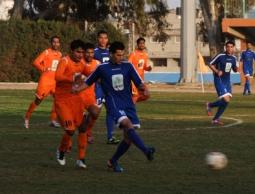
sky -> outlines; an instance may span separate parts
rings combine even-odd
[[[167,1],[169,8],[173,8],[181,6],[180,5],[180,1],[182,0],[167,0]]]

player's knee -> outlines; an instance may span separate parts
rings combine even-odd
[[[133,128],[133,126],[131,122],[127,117],[126,119],[122,120],[120,124],[120,128],[122,128],[126,131],[132,128]]]
[[[37,106],[41,103],[42,99],[36,98],[35,101],[34,101]]]
[[[70,135],[68,136],[73,136],[74,135],[74,131],[72,130],[66,130],[66,134]]]
[[[222,99],[227,103],[229,103],[231,99],[231,97],[230,96],[226,96]]]
[[[93,106],[89,107],[89,110],[88,110],[90,114],[90,115],[92,118],[92,119],[96,120],[98,117],[101,109],[99,107],[95,106]]]

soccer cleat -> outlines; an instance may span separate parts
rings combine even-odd
[[[80,168],[84,168],[83,169],[87,168],[86,164],[85,163],[85,159],[81,159],[76,161],[76,166]]]
[[[210,103],[208,101],[206,104],[206,112],[208,116],[212,116],[212,111],[211,110]]]
[[[58,128],[61,127],[60,123],[54,120],[52,120],[50,124],[51,128],[52,127]]]
[[[27,129],[29,129],[29,120],[27,119],[25,119],[24,123],[24,127]]]
[[[154,159],[154,155],[155,151],[156,151],[154,147],[149,147],[147,152],[146,156],[149,161],[152,161]]]
[[[220,125],[220,126],[224,125],[224,123],[218,119],[214,119],[216,120],[212,120],[212,124],[215,125]]]
[[[116,137],[111,137],[113,138],[108,139],[107,144],[117,144],[121,141],[120,140],[115,138]]]
[[[117,173],[123,172],[123,168],[119,165],[117,161],[114,163],[113,164],[112,160],[108,160],[107,163],[108,170],[109,169],[111,169],[115,172],[119,172]]]
[[[62,151],[57,150],[56,155],[57,160],[60,165],[63,166],[66,164],[65,155],[64,157],[65,152],[60,152]]]
[[[94,142],[94,137],[93,136],[89,136],[88,138],[88,142],[89,144],[93,144]]]

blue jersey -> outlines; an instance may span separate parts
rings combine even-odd
[[[237,68],[237,60],[235,56],[226,54],[227,53],[219,53],[210,63],[210,65],[215,65],[216,69],[222,71],[223,73],[223,75],[219,77],[218,75],[214,73],[214,84],[219,97],[223,97],[226,95],[232,96],[232,92],[230,78],[231,69],[233,69],[235,72]]]
[[[121,62],[121,64],[114,64],[110,61],[111,62],[103,63],[104,64],[98,66],[96,70],[90,75],[86,81],[86,85],[91,85],[99,79],[101,80],[101,85],[105,95],[106,106],[109,111],[111,108],[124,109],[135,106],[134,105],[131,95],[131,81],[133,81],[136,86],[139,86],[142,82],[141,78],[140,77],[136,71],[131,63],[127,62]]]
[[[241,56],[240,61],[243,62],[243,70],[245,74],[249,74],[252,75],[253,69],[253,63],[255,59],[255,53],[251,50],[248,49],[248,50],[242,52]]]
[[[222,71],[223,73],[224,74],[220,77],[222,82],[230,82],[230,75],[232,68],[235,71],[237,68],[237,58],[233,55],[229,55],[225,53],[221,53],[214,57],[210,63],[210,65],[215,65],[216,69]],[[214,78],[219,78],[218,75],[214,73]]]
[[[94,58],[102,63],[108,62],[110,58],[109,49],[103,49],[98,47],[94,49]]]

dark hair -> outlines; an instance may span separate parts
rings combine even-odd
[[[226,47],[228,44],[233,44],[231,45],[235,46],[235,42],[232,40],[228,40],[225,44]]]
[[[94,44],[90,43],[86,43],[85,42],[84,47],[85,52],[87,49],[94,49],[95,48]]]
[[[101,31],[98,31],[97,36],[98,38],[101,34],[105,34],[107,35],[109,34],[105,31],[103,30],[99,30]]]
[[[253,43],[249,40],[246,40],[246,44],[251,44]]]
[[[140,42],[140,41],[144,41],[145,43],[145,39],[143,37],[139,37],[136,42],[137,42],[138,45]]]
[[[59,40],[60,40],[60,37],[56,35],[52,36],[50,39],[50,43],[52,43],[55,38]]]
[[[109,52],[111,53],[115,53],[117,49],[118,50],[124,50],[125,48],[124,44],[123,43],[119,41],[116,41],[110,44]]]
[[[73,40],[70,45],[70,48],[72,51],[78,48],[80,48],[84,49],[84,44],[85,44],[82,40],[78,39],[77,40]]]

